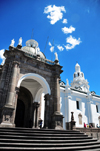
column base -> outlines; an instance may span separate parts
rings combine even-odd
[[[32,129],[41,129],[38,127],[34,127],[33,125]]]
[[[5,121],[1,123],[0,126],[1,127],[16,127],[14,126],[16,125],[9,122]]]
[[[52,128],[55,129],[63,129],[63,117],[64,119],[63,115],[56,111],[56,113],[55,111],[52,117]]]
[[[13,106],[5,105],[2,109],[2,124],[1,122],[0,127],[15,127],[15,124],[12,122],[14,121],[13,117],[14,119],[13,115],[14,107]]]

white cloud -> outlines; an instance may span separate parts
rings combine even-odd
[[[0,58],[2,61],[1,65],[3,65],[5,61],[5,57],[3,56],[4,52],[4,49],[1,49],[0,52]]]
[[[80,38],[76,39],[70,35],[70,36],[66,38],[66,43],[70,43],[65,46],[66,50],[69,50],[74,48],[75,46],[80,44],[81,43]]]
[[[51,43],[50,41],[48,44],[50,47],[50,51],[53,52],[54,51],[54,47]]]
[[[53,46],[52,45],[49,41],[48,45],[49,43],[49,46]]]
[[[54,24],[61,19],[62,19],[63,15],[62,11],[63,12],[66,12],[65,7],[63,6],[58,7],[54,5],[52,5],[54,6],[50,5],[46,7],[45,6],[44,13],[46,14],[50,14],[46,17],[49,19],[50,19],[50,23],[53,24]]]
[[[75,29],[75,28],[71,26],[68,28],[66,27],[62,28],[62,31],[66,34],[71,33],[76,30]]]
[[[65,50],[64,49],[62,46],[58,45],[57,48],[61,51]]]
[[[67,19],[63,19],[62,23],[67,24],[68,23]]]
[[[54,50],[54,46],[51,46],[50,51],[53,52]]]

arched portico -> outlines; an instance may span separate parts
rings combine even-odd
[[[41,76],[37,74],[33,73],[29,73],[24,75],[19,79],[17,86],[19,88],[21,84],[21,82],[25,79],[33,79],[39,82],[43,88],[44,93],[47,94],[51,94],[51,91],[49,85],[45,79]]]
[[[30,117],[28,117],[31,121],[32,124],[33,122],[33,127],[37,127],[38,125],[38,120],[41,118],[43,121],[44,124],[45,111],[44,113],[45,104],[44,101],[44,96],[42,94],[46,95],[47,94],[51,95],[49,94],[51,93],[49,85],[45,79],[41,76],[37,74],[33,73],[28,73],[30,74],[26,74],[21,77],[18,82],[17,86],[19,89],[20,92],[20,87],[23,87],[27,89],[31,94],[33,99],[32,101],[32,105],[33,107],[31,112]],[[31,100],[27,100],[28,102]],[[19,96],[18,97],[19,99]]]

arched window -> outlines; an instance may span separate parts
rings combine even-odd
[[[82,78],[83,77],[83,73],[81,73]]]
[[[98,114],[98,105],[96,105],[96,110]]]
[[[76,76],[76,74],[74,74],[74,79]]]
[[[80,76],[80,73],[78,73],[78,76]]]
[[[79,101],[76,101],[76,106],[78,110],[79,108]]]

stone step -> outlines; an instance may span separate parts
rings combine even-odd
[[[12,135],[7,134],[9,135],[6,134],[4,135],[0,135],[0,138],[10,138],[23,139],[43,139],[41,140],[46,139],[58,140],[61,139],[59,140],[63,139],[61,140],[66,139],[66,140],[70,139],[68,140],[73,139],[85,139],[83,138],[88,139],[92,139],[92,137],[88,137],[78,136],[74,136],[68,137],[70,136],[62,137],[64,136],[60,137],[59,136],[57,137],[53,136],[55,137],[49,136],[27,136],[21,135],[23,136],[18,135],[14,135],[10,134]]]
[[[98,139],[94,139],[91,137],[89,137],[83,133],[81,133],[78,131],[67,131],[63,130],[39,129],[20,128],[0,128],[0,150],[9,151],[13,150],[16,151],[28,151],[35,150],[39,151],[44,150],[49,150],[53,151],[53,150],[57,151],[58,150],[62,151],[65,150],[70,151],[92,150],[96,149],[95,150],[100,148],[100,142],[96,140]]]
[[[6,132],[10,131],[9,132],[13,131],[26,133],[25,132],[32,133],[36,132],[34,133],[52,133],[55,134],[53,133],[58,134],[60,133],[61,135],[62,133],[67,134],[65,133],[70,134],[74,134],[72,133],[79,134],[80,132],[80,131],[76,130],[60,130],[46,129],[38,129],[24,128],[8,128],[0,127],[0,131],[5,131],[3,132],[8,131]],[[85,134],[83,133],[81,132],[82,133],[80,134]]]
[[[38,146],[38,148],[45,147],[68,147],[75,146],[73,147],[78,146],[83,146],[94,145],[98,145],[99,144],[100,146],[100,142],[88,142],[74,143],[60,143],[58,144],[54,143],[56,144],[52,143],[14,143],[0,142],[0,147],[4,147],[2,146],[6,147],[10,147],[8,146],[13,147],[33,147],[37,148]]]
[[[100,151],[100,147],[99,149],[97,148],[98,149],[95,148],[93,149],[87,149],[89,150],[86,149],[85,151]],[[84,151],[85,150],[78,150],[80,151]]]
[[[90,145],[86,146],[79,146],[65,147],[40,147],[42,148],[36,147],[38,148],[30,147],[1,147],[0,145],[0,150],[7,150],[5,151],[10,150],[11,151],[12,150],[17,151],[21,150],[22,151],[26,150],[24,151],[38,150],[39,151],[44,150],[48,151],[46,150],[56,151],[54,150],[58,151],[56,150],[64,151],[62,150],[71,151],[75,151],[79,150],[77,151],[85,150],[86,151],[86,149],[94,149],[98,148],[96,149],[100,148],[100,145]]]
[[[2,138],[2,140],[0,137],[0,142],[5,142],[14,143],[12,142],[16,143],[14,142],[18,143],[16,142],[21,143],[57,143],[55,144],[64,143],[75,143],[88,142],[97,142],[97,139],[96,138],[90,139],[79,139],[65,140],[46,140],[48,139],[44,140],[38,139],[37,140],[29,139],[15,139],[17,138],[13,139],[9,139],[11,138],[6,139]]]
[[[77,135],[79,137],[88,137],[88,135],[85,135],[81,133],[75,134],[71,133],[73,134],[56,134],[50,133],[48,134],[44,133],[46,134],[42,133],[34,133],[36,132],[32,133],[25,133],[19,132],[21,133],[17,132],[13,131],[15,132],[8,132],[10,131],[6,132],[8,131],[4,132],[0,132],[0,135],[18,135],[23,136],[21,135],[28,136],[43,136],[44,137],[48,136],[51,137],[49,136],[54,137],[59,137],[57,136],[62,137],[72,137]]]

